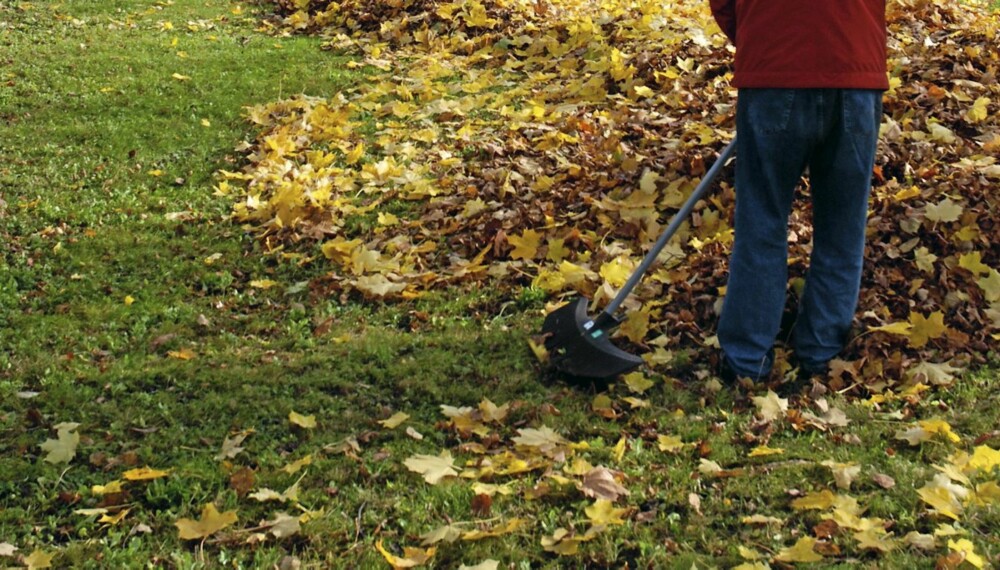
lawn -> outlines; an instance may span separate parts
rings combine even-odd
[[[300,94],[319,97],[356,93],[376,72],[356,56],[326,49],[320,37],[284,34],[264,24],[267,4],[218,0],[65,0],[57,2],[0,2],[0,506],[0,566],[107,568],[372,568],[423,564],[427,567],[577,568],[808,567],[965,567],[995,565],[1000,560],[998,466],[1000,403],[996,354],[945,389],[914,384],[896,391],[804,398],[721,386],[710,374],[681,380],[660,372],[617,381],[605,392],[568,383],[539,362],[528,343],[540,326],[548,296],[534,286],[470,282],[387,301],[329,289],[329,266],[304,262],[300,253],[269,248],[253,224],[232,219],[233,197],[216,192],[222,171],[239,172],[260,129],[246,120],[249,108]]]

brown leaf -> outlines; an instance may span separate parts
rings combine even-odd
[[[230,476],[230,488],[236,491],[237,495],[241,497],[245,496],[256,484],[256,478],[254,470],[248,467],[242,467]]]
[[[581,485],[582,492],[588,497],[606,499],[610,501],[615,501],[621,496],[625,496],[629,495],[629,491],[616,480],[615,472],[603,466],[598,466],[593,469],[584,475]]]

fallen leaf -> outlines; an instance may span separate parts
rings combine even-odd
[[[432,485],[436,485],[446,478],[457,476],[458,472],[455,467],[453,458],[449,450],[445,449],[437,456],[419,454],[412,456],[404,461],[404,465],[411,471],[421,474],[428,483]]]
[[[213,503],[207,503],[202,510],[200,520],[181,518],[174,523],[179,532],[179,538],[183,540],[197,540],[206,538],[238,521],[236,511],[228,511],[224,513],[219,513]]]
[[[403,412],[397,412],[390,417],[384,420],[377,422],[387,429],[393,429],[397,427],[403,423],[411,417]]]
[[[23,562],[26,566],[28,570],[39,570],[52,567],[52,561],[54,557],[54,554],[47,554],[39,549],[35,549],[32,554],[24,558]]]
[[[304,416],[294,411],[290,411],[288,418],[290,423],[304,429],[313,429],[317,427],[317,424],[315,415]]]
[[[581,488],[582,492],[588,497],[616,501],[620,496],[629,496],[629,491],[616,480],[614,472],[607,468],[602,466],[598,466],[586,473],[583,477]]]
[[[0,556],[10,557],[14,555],[18,549],[17,547],[12,544],[3,541],[0,545]]]
[[[764,397],[753,397],[752,400],[757,407],[761,419],[765,421],[773,421],[783,417],[788,408],[788,400],[778,397],[776,393],[770,389]]]
[[[48,439],[40,446],[42,450],[48,452],[43,461],[51,463],[67,463],[71,461],[76,453],[76,449],[80,441],[80,434],[76,431],[80,424],[71,422],[64,422],[54,425],[57,432],[57,439]]]
[[[858,476],[861,470],[861,466],[855,462],[843,463],[837,462],[830,460],[826,460],[820,463],[826,467],[830,468],[838,488],[842,490],[849,490],[853,482]]]
[[[396,556],[386,550],[383,545],[383,541],[381,539],[376,542],[376,548],[390,565],[396,570],[415,567],[425,564],[436,554],[436,547],[431,547],[425,550],[419,548],[409,547],[404,547],[404,554],[402,557]]]
[[[755,457],[777,455],[783,454],[784,450],[780,448],[772,448],[766,445],[763,445],[753,448],[748,455],[748,457]]]
[[[774,559],[781,562],[801,563],[818,562],[824,558],[813,550],[817,541],[810,537],[802,537],[792,546],[781,549]]]
[[[964,561],[980,569],[984,567],[985,561],[982,557],[975,552],[975,548],[972,542],[967,539],[960,539],[956,541],[949,540],[946,546],[951,550],[962,554]]]
[[[149,481],[155,479],[161,479],[171,474],[171,469],[164,470],[160,469],[154,469],[150,467],[141,467],[137,469],[131,469],[122,474],[122,479],[129,481]]]
[[[276,514],[274,519],[270,520],[265,523],[268,527],[268,532],[279,539],[294,535],[300,531],[300,523],[299,518],[280,512]]]
[[[585,513],[594,525],[617,525],[626,523],[622,516],[628,513],[628,508],[615,508],[610,500],[604,499],[597,499],[594,504],[585,509]]]

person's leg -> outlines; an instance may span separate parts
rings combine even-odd
[[[737,119],[735,238],[729,266],[729,279],[717,332],[725,363],[737,376],[757,379],[767,375],[772,367],[772,346],[779,329],[787,285],[787,242],[788,222],[794,190],[803,172],[814,136],[816,117],[813,91],[793,89],[741,89],[738,96]]]
[[[873,164],[881,115],[881,92],[866,90],[842,90],[837,101],[841,104],[834,109],[833,127],[810,160],[810,177],[813,208],[813,248],[805,286],[793,335],[797,357],[804,371],[810,373],[824,372],[828,362],[844,348],[858,300],[863,260],[866,225]]]

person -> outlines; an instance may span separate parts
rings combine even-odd
[[[808,271],[792,333],[793,350],[801,373],[812,376],[826,372],[829,361],[844,349],[859,297],[870,188],[881,115],[882,91],[887,90],[885,0],[709,0],[714,19],[736,48],[733,85],[738,89],[734,240],[730,261],[728,284],[717,329],[723,379],[748,378],[755,381],[768,377],[774,361],[773,346],[780,329],[787,288],[788,226],[794,191],[807,169],[812,207],[813,241]]]

